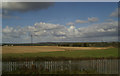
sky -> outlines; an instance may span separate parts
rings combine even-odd
[[[3,43],[30,43],[31,39],[30,35],[34,36],[33,37],[33,41],[34,43],[43,42],[87,42],[106,41],[117,41],[118,35],[118,3],[116,2],[4,2],[2,5],[2,37]]]

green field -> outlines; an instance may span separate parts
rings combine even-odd
[[[45,52],[31,53],[12,53],[4,54],[2,55],[3,59],[6,58],[27,58],[31,57],[29,58],[40,57],[63,57],[78,58],[99,58],[103,57],[107,58],[112,57],[118,57],[118,48],[110,48],[108,49],[91,50],[82,50],[68,51],[59,51],[49,52]]]

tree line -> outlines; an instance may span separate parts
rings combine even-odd
[[[33,44],[29,43],[20,43],[16,44],[8,43],[10,44],[6,43],[8,44],[4,43],[1,45],[3,46],[61,46],[74,47],[110,47],[108,46],[114,47],[118,47],[119,46],[119,42],[45,42],[43,43],[31,43]]]

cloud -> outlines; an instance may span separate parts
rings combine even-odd
[[[2,5],[2,12],[3,18],[9,19],[12,18],[19,19],[19,17],[15,16],[14,17],[12,13],[15,12],[22,12],[22,13],[30,11],[35,11],[40,10],[47,9],[55,4],[52,2],[3,2]]]
[[[65,26],[57,24],[46,23],[44,22],[39,22],[41,23],[36,23],[32,26],[28,26],[24,27],[15,28],[7,26],[4,28],[3,29],[2,33],[3,31],[3,38],[5,42],[8,41],[13,40],[11,39],[15,39],[19,40],[17,42],[22,39],[21,43],[22,41],[25,42],[30,42],[30,35],[32,34],[35,38],[35,39],[37,42],[42,41],[51,40],[49,41],[54,40],[56,40],[65,38],[67,33],[67,28]],[[37,37],[34,36],[38,35],[37,36]]]
[[[6,26],[3,30],[4,33],[8,33],[12,32],[13,28],[13,27]]]
[[[116,10],[115,8],[115,12],[114,10],[110,15],[110,17],[116,17],[120,16],[120,8],[117,8]]]
[[[15,28],[7,26],[2,30],[3,34],[2,32],[3,36],[3,40],[5,37],[6,39],[15,38],[13,39],[18,38],[19,38],[23,36],[23,35],[27,35],[25,34],[26,32],[21,29],[23,28]]]
[[[17,16],[7,15],[0,15],[0,17],[7,19],[19,19],[21,18]]]
[[[20,17],[19,16],[15,16],[7,14],[4,14],[0,13],[0,17],[6,19],[20,19]]]
[[[91,22],[97,22],[98,20],[98,18],[94,17],[90,17],[92,18],[88,17],[88,21]]]
[[[72,26],[76,25],[72,22],[69,22],[65,25]]]
[[[74,22],[79,23],[86,23],[93,22],[97,22],[99,19],[96,17],[92,17],[90,18],[89,16],[87,21],[83,20],[79,20],[79,19]]]
[[[118,17],[118,9],[117,9],[111,13],[110,16],[111,17]]]
[[[107,19],[104,21],[111,22],[115,20],[112,19]]]
[[[79,28],[79,31],[83,33],[83,36],[82,37],[90,38],[90,37],[94,38],[92,37],[105,37],[116,36],[117,38],[118,34],[117,36],[118,32],[118,22],[114,21],[115,22],[106,22],[98,24],[95,24],[87,27],[81,28]]]
[[[105,22],[97,24],[90,25],[86,27],[79,28],[74,26],[69,26],[69,27],[62,25],[58,24],[46,23],[44,22],[36,23],[32,26],[20,27],[12,28],[14,27],[7,26],[2,30],[3,34],[3,42],[11,42],[9,41],[16,42],[26,42],[30,43],[30,36],[28,36],[32,34],[34,38],[34,42],[41,42],[46,41],[44,42],[49,41],[47,42],[56,41],[82,41],[80,40],[85,41],[96,41],[94,40],[98,41],[104,38],[106,41],[117,40],[118,28],[118,22],[116,21],[112,21],[114,22]]]
[[[54,5],[54,3],[52,2],[3,2],[2,5],[3,10],[10,11],[16,11],[21,12],[34,11],[38,10],[47,9],[49,7]]]
[[[81,20],[77,20],[74,22],[79,23],[88,23],[88,21]]]

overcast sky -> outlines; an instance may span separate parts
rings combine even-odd
[[[34,42],[65,42],[63,41],[70,42],[74,42],[93,41],[117,41],[117,37],[118,23],[118,4],[115,2],[103,2],[99,3],[93,2],[84,2],[86,3],[80,2],[55,2],[57,3],[49,2],[50,3],[46,2],[45,3],[39,2],[4,2],[2,5],[2,16],[2,25],[3,31],[2,29],[3,34],[2,39],[3,37],[3,43],[30,43],[30,35],[32,34],[34,38]]]

